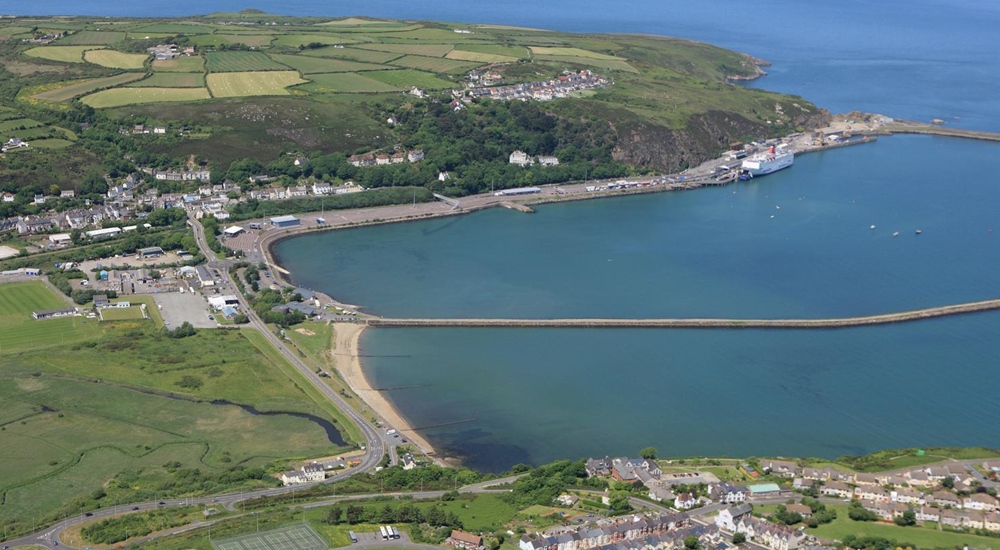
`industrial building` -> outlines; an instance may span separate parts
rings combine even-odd
[[[287,216],[271,217],[270,221],[273,227],[278,228],[285,228],[296,227],[300,225],[301,223],[299,219],[291,215],[285,215]]]

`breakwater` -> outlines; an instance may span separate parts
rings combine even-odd
[[[843,318],[809,319],[731,319],[709,318],[616,319],[612,318],[572,319],[453,319],[413,318],[408,319],[372,318],[365,320],[366,326],[379,327],[494,327],[517,328],[735,328],[812,329],[844,328],[899,323],[1000,309],[1000,299],[995,299],[884,314]]]

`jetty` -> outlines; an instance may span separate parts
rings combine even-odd
[[[988,300],[876,315],[840,318],[796,319],[749,319],[693,318],[624,319],[608,318],[546,319],[493,319],[371,318],[363,320],[370,327],[490,327],[513,328],[713,328],[820,329],[843,328],[901,323],[964,314],[989,311],[1000,309],[1000,299]]]
[[[506,201],[501,201],[500,205],[506,208],[516,210],[525,213],[533,213],[536,211],[530,207],[522,203]]]

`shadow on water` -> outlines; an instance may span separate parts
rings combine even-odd
[[[526,448],[520,446],[497,442],[492,433],[476,428],[455,432],[434,433],[434,439],[445,441],[440,447],[444,456],[458,458],[461,462],[462,466],[488,473],[502,473],[508,471],[512,465],[521,463],[528,464],[534,464]]]
[[[428,229],[422,229],[422,234],[425,236],[429,236],[440,231],[447,229],[460,222],[468,216],[458,215],[460,216],[449,216],[441,219],[444,220],[435,227]]]

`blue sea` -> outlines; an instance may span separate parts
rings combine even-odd
[[[450,219],[337,232],[285,241],[278,251],[297,281],[384,315],[572,317],[655,317],[659,316],[814,317],[866,314],[995,297],[1000,293],[1000,192],[995,167],[1000,144],[911,136],[881,139],[878,143],[798,157],[793,168],[739,187],[545,206],[532,216],[498,210]],[[385,329],[365,331],[366,371],[376,386],[417,386],[387,394],[416,427],[460,422],[424,431],[433,444],[476,468],[499,471],[517,462],[541,463],[555,458],[630,453],[651,444],[663,455],[811,455],[829,457],[901,446],[998,445],[1000,313],[987,313],[902,325],[827,331]],[[291,0],[254,4],[224,0],[210,3],[213,11],[237,11],[248,6],[290,15],[367,16],[530,26],[565,31],[663,34],[705,41],[770,60],[769,75],[749,85],[803,96],[834,113],[859,110],[918,120],[943,119],[948,126],[1000,131],[1000,4],[986,0],[805,3],[788,0],[682,2],[623,0],[612,5],[594,0],[508,1],[503,3]],[[176,16],[205,13],[204,2],[138,3],[84,0],[6,5],[2,11],[102,16]]]

